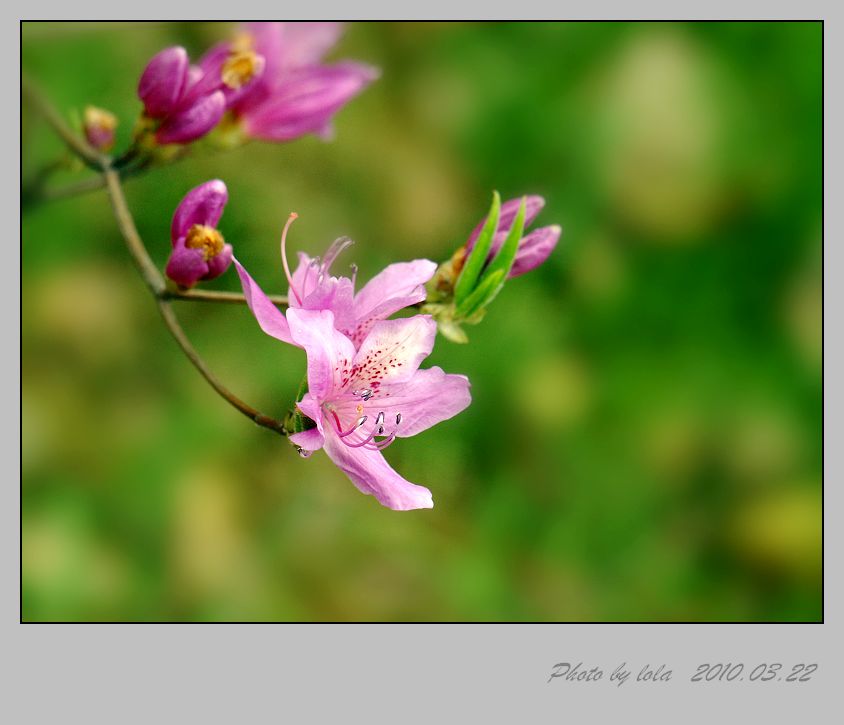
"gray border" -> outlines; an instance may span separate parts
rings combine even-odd
[[[637,722],[834,721],[834,689],[843,673],[840,661],[840,567],[835,556],[842,536],[830,517],[840,503],[839,475],[825,476],[825,625],[283,625],[231,626],[209,625],[19,625],[19,415],[11,403],[4,408],[3,459],[8,466],[2,504],[8,523],[3,529],[2,557],[9,594],[4,598],[2,652],[9,673],[2,704],[8,722],[90,722],[209,721],[326,722],[330,720],[475,722],[608,721],[612,717]],[[841,10],[830,3],[766,3],[762,15],[753,4],[731,1],[680,10],[674,2],[653,2],[632,8],[621,2],[562,8],[520,2],[517,10],[527,17],[825,18],[825,129],[841,128],[841,84],[835,71],[841,67]],[[173,17],[173,3],[147,2],[141,7],[110,3],[18,7],[4,27],[3,51],[13,57],[2,66],[13,82],[19,49],[19,17],[138,17]],[[291,17],[422,17],[444,19],[470,17],[477,12],[439,1],[410,9],[367,2],[323,8],[240,5],[221,10],[265,18],[281,12]],[[817,662],[820,668],[810,683],[692,683],[687,680],[700,662],[743,662],[749,667],[761,662]],[[825,189],[824,303],[830,320],[840,319],[840,291],[827,281],[840,257],[841,216],[831,200],[840,197],[841,141],[827,131],[825,141]],[[4,399],[19,400],[19,294],[19,278],[3,287],[2,320],[12,342],[5,362]],[[675,673],[670,683],[611,685],[606,679],[614,666],[621,663],[667,663]],[[606,668],[605,680],[591,683],[546,682],[554,662],[581,662]],[[827,354],[834,363],[841,360],[840,330],[824,327]],[[825,406],[825,445],[842,426],[830,406]],[[826,400],[841,402],[841,387],[835,376],[827,376]],[[825,474],[841,468],[835,445],[826,447]],[[4,115],[6,138],[19,138],[18,115]],[[215,9],[196,5],[192,10],[178,9],[175,16],[206,16]],[[514,6],[484,9],[485,17],[509,17],[516,10]],[[16,148],[7,152],[6,175],[17,175]],[[12,253],[12,269],[19,269],[19,249]],[[10,179],[8,189],[18,188],[18,179]],[[19,218],[12,207],[4,218]]]

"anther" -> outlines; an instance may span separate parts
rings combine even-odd
[[[397,413],[396,418],[396,425],[398,425],[401,423],[402,417],[401,413]]]

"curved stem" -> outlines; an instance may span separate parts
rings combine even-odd
[[[168,290],[164,277],[152,261],[135,225],[122,190],[119,171],[113,168],[110,157],[102,155],[85,140],[70,129],[58,113],[30,82],[23,78],[22,90],[65,143],[78,157],[101,172],[104,184],[108,191],[116,221],[136,268],[156,301],[162,320],[182,351],[202,376],[223,399],[236,409],[259,425],[282,435],[288,434],[283,423],[261,413],[230,392],[210,370],[191,344],[170,305],[170,299],[192,299],[206,301],[239,301],[238,296],[221,293],[174,292]]]
[[[48,123],[67,146],[73,152],[90,167],[99,170],[109,161],[108,157],[103,155],[79,136],[69,127],[61,116],[25,75],[21,77],[21,89],[23,96],[27,98],[37,111]]]
[[[240,399],[228,390],[210,370],[192,346],[177,319],[168,300],[160,297],[157,300],[159,311],[166,326],[186,356],[202,376],[223,399],[257,424],[286,437],[287,432],[283,423],[261,413]]]

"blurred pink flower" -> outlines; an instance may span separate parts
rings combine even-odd
[[[347,61],[331,65],[321,63],[322,57],[336,42],[342,31],[342,24],[331,22],[246,23],[233,41],[217,44],[200,61],[199,66],[206,77],[219,78],[227,63],[234,65],[233,59],[240,58],[243,66],[248,66],[252,59],[260,59],[261,71],[256,79],[239,87],[224,89],[226,107],[247,136],[272,141],[288,141],[308,133],[314,133],[327,139],[331,134],[331,119],[338,110],[379,76],[379,71],[369,65]]]

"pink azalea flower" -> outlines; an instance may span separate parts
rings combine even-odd
[[[430,490],[406,481],[389,466],[380,452],[397,438],[411,436],[462,411],[470,403],[469,384],[466,376],[447,374],[437,367],[420,371],[419,364],[430,354],[435,340],[436,324],[428,314],[396,320],[381,319],[406,305],[403,300],[420,298],[416,288],[431,276],[436,265],[425,260],[390,266],[355,295],[350,278],[331,278],[321,266],[329,267],[344,243],[333,245],[322,264],[305,257],[291,282],[291,305],[285,315],[274,305],[238,261],[234,260],[249,307],[265,334],[305,349],[308,359],[308,391],[296,407],[316,424],[314,428],[290,435],[290,439],[306,457],[321,447],[362,492],[374,495],[383,505],[398,510],[433,507]],[[362,332],[358,345],[339,328],[335,313],[347,320],[341,326]],[[308,271],[314,282],[304,280]]]
[[[519,244],[515,260],[508,276],[510,278],[519,276],[535,268],[544,262],[556,246],[562,233],[561,226],[553,225],[537,229],[523,237]],[[502,204],[498,224],[488,256],[488,260],[492,259],[501,247],[515,220],[521,201],[520,197],[508,201]],[[545,205],[545,200],[541,196],[530,195],[526,197],[525,229],[531,224]],[[473,231],[466,244],[466,253],[471,252],[486,220],[482,220]]]
[[[227,108],[247,136],[272,141],[288,141],[308,133],[314,133],[326,138],[331,135],[331,118],[344,105],[379,76],[378,70],[368,65],[347,61],[331,65],[321,64],[321,58],[336,42],[342,31],[342,23],[298,22],[247,23],[233,41],[219,44],[213,48],[200,60],[199,67],[207,77],[218,78],[226,62],[232,63],[232,57],[260,58],[261,72],[256,80],[237,88],[224,89]]]
[[[216,228],[228,199],[227,188],[222,180],[212,180],[194,188],[186,194],[174,213],[171,228],[171,241],[173,249],[166,267],[166,275],[182,287],[191,287],[199,281],[214,279],[227,270],[232,260],[232,247],[224,242],[223,236]]]

